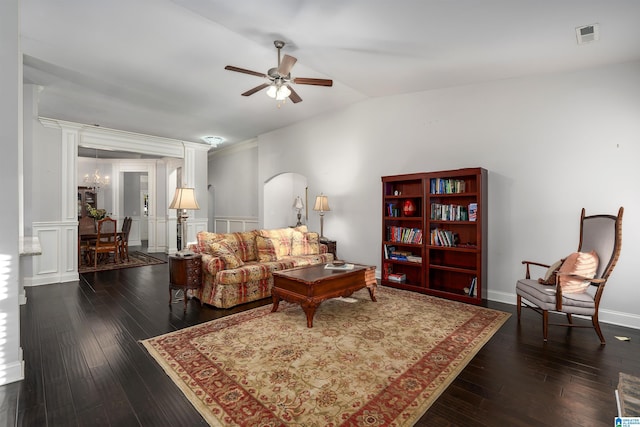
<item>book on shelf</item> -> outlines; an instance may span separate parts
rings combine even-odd
[[[477,219],[477,214],[478,204],[476,203],[470,203],[469,206],[468,211],[469,217],[469,221],[476,221]]]
[[[454,179],[432,178],[430,181],[430,194],[451,194],[464,193],[466,189],[466,184],[464,180]]]
[[[477,295],[476,292],[477,277],[474,276],[470,284],[468,293],[469,295],[474,297]]]
[[[389,281],[397,282],[399,283],[406,282],[406,275],[403,273],[389,273],[388,278]]]
[[[411,255],[406,257],[407,259],[407,261],[417,263],[422,263],[422,257],[418,256]]]
[[[397,247],[385,244],[383,246],[385,259],[389,259],[391,258],[391,254],[396,251],[396,248]]]
[[[355,266],[353,265],[355,264],[348,263],[337,265],[330,263],[329,263],[325,265],[325,269],[332,270],[353,270]]]

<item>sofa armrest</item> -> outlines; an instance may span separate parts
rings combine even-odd
[[[215,276],[217,272],[221,271],[225,269],[225,265],[223,260],[219,257],[214,256],[209,254],[203,253],[202,256],[202,267],[204,271],[213,276]]]

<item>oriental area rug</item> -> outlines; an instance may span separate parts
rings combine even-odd
[[[211,426],[410,426],[414,424],[509,317],[508,313],[385,287],[378,287],[377,302],[372,302],[366,289],[356,292],[351,297],[326,300],[316,310],[312,328],[307,328],[306,318],[300,306],[280,301],[279,311],[271,313],[271,304],[143,341],[145,347]]]
[[[137,251],[131,251],[129,254],[129,261],[125,260],[122,262],[114,263],[112,259],[107,262],[98,263],[97,268],[94,268],[94,264],[88,265],[84,263],[78,266],[78,271],[80,274],[94,272],[127,268],[167,263],[166,261],[159,259],[145,253]]]

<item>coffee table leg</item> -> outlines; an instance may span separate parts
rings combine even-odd
[[[370,286],[367,286],[368,292],[369,290],[370,297],[373,302],[377,302],[375,293],[376,295],[377,286],[378,285],[374,284]]]
[[[307,324],[308,328],[312,328],[313,326],[313,319],[317,306],[315,305],[305,305],[307,304],[303,305],[303,309],[306,315],[307,319]]]
[[[273,304],[271,312],[275,312],[278,310],[280,298],[277,294],[272,291],[272,298]]]

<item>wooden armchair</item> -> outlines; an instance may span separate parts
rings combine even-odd
[[[97,268],[98,256],[101,254],[105,254],[109,255],[113,252],[114,259],[114,263],[118,263],[117,221],[108,217],[98,221],[97,229],[97,239],[93,244],[89,245],[88,249],[94,264],[94,268]]]
[[[522,261],[526,266],[526,274],[524,279],[518,280],[516,286],[518,323],[521,317],[521,307],[530,308],[542,315],[544,342],[548,339],[549,311],[566,314],[569,323],[557,324],[551,324],[572,327],[593,327],[601,341],[601,345],[605,345],[605,340],[601,331],[598,319],[599,305],[607,281],[617,262],[621,251],[623,207],[620,207],[617,215],[597,215],[585,216],[585,209],[582,209],[580,224],[580,239],[577,252],[582,253],[589,253],[593,251],[597,254],[598,262],[594,277],[585,277],[574,274],[563,273],[562,268],[555,272],[555,284],[544,285],[535,279],[531,279],[530,266],[551,267],[548,265],[530,261]],[[563,277],[576,278],[585,283],[589,289],[584,292],[570,293],[564,292],[561,283]],[[579,325],[573,323],[572,314],[592,317],[592,325]]]

